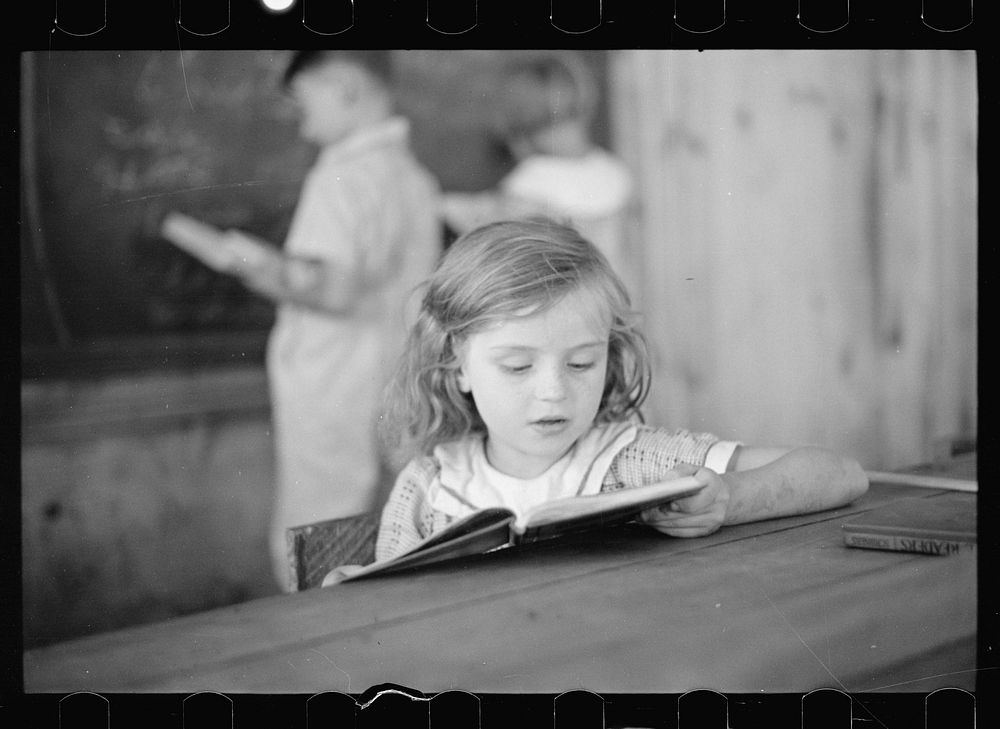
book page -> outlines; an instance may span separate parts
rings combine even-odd
[[[590,521],[589,517],[603,517],[596,520],[605,522],[638,513],[647,508],[691,495],[703,488],[703,483],[690,476],[636,488],[629,488],[587,496],[568,497],[544,503],[525,513],[513,526],[515,532],[521,534],[544,527],[569,522]]]

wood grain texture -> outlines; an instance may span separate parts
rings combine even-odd
[[[934,498],[936,491],[884,485],[845,509],[726,528],[701,540],[668,539],[636,526],[485,555],[422,571],[269,598],[162,623],[82,639],[25,653],[25,680],[27,691],[180,691],[357,692],[385,680],[423,690],[551,692],[581,688],[604,692],[670,692],[709,687],[733,692],[796,691],[832,686],[849,691],[927,690],[935,686],[972,686],[975,664],[975,558],[963,555],[944,558],[845,549],[839,527],[846,516],[903,498]]]
[[[974,54],[954,51],[626,51],[611,56],[614,147],[636,174],[638,197],[631,250],[635,288],[653,353],[653,387],[648,407],[651,422],[707,430],[750,443],[818,443],[855,456],[867,468],[887,470],[931,458],[934,440],[976,430],[976,75]]]

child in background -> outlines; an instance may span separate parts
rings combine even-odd
[[[400,474],[382,514],[375,559],[384,561],[409,549],[455,519],[486,507],[501,506],[520,514],[538,504],[556,498],[627,488],[693,475],[706,486],[696,494],[642,514],[643,521],[673,537],[695,537],[710,534],[720,526],[837,507],[863,495],[869,482],[857,462],[819,447],[756,447],[722,440],[710,434],[643,426],[639,410],[650,386],[646,349],[626,291],[602,254],[573,229],[547,221],[497,222],[470,232],[454,244],[428,282],[403,360],[388,391],[390,437],[416,454]]]
[[[500,91],[498,131],[518,163],[500,182],[496,192],[474,193],[449,193],[443,197],[443,218],[459,234],[491,221],[540,215],[571,224],[600,249],[620,274],[624,270],[622,262],[625,231],[625,215],[632,188],[630,173],[621,161],[591,141],[590,130],[598,99],[598,88],[582,59],[568,53],[550,53],[523,57],[506,64]]]
[[[442,235],[437,212],[437,184],[409,151],[409,122],[394,114],[386,51],[303,51],[293,57],[284,78],[301,114],[300,136],[322,148],[304,184],[283,251],[238,231],[226,231],[222,248],[232,253],[223,267],[250,288],[280,303],[268,345],[267,360],[276,444],[277,484],[270,538],[274,572],[281,585],[287,587],[288,561],[285,532],[290,527],[377,509],[381,461],[375,432],[380,394],[390,374],[386,366],[399,356],[406,333],[404,310],[413,288],[431,272],[440,254]]]

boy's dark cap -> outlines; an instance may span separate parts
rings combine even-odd
[[[364,68],[384,84],[388,86],[392,76],[392,56],[390,50],[369,50],[347,49],[329,50],[309,49],[295,52],[285,70],[282,81],[285,87],[289,86],[297,75],[303,72],[320,67],[328,63],[338,62],[355,64]]]

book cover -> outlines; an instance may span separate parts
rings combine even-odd
[[[977,538],[975,497],[967,494],[951,493],[925,498],[907,498],[852,517],[841,525],[845,546],[858,548],[910,552],[932,555],[946,555],[975,549]]]
[[[392,559],[361,567],[349,566],[334,570],[323,582],[324,586],[376,574],[382,574],[476,554],[481,554],[497,549],[555,538],[572,532],[609,526],[625,522],[647,509],[694,494],[704,486],[693,477],[686,477],[666,482],[586,496],[568,497],[544,503],[525,513],[519,520],[511,510],[503,508],[484,509],[457,520],[408,551]]]

